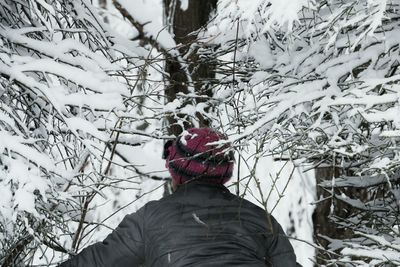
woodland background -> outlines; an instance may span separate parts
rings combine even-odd
[[[237,168],[228,189],[263,207],[274,215],[291,238],[300,263],[306,266],[400,266],[400,171],[400,84],[399,56],[400,46],[400,0],[121,0],[0,0],[0,266],[53,266],[92,243],[103,239],[124,217],[149,201],[171,193],[168,174],[161,159],[163,144],[189,127],[210,126],[226,134],[234,145]]]

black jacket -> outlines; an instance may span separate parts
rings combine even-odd
[[[160,200],[150,202],[133,214],[126,216],[120,224],[103,242],[97,243],[85,249],[78,255],[60,265],[62,267],[72,266],[77,267],[120,267],[151,266],[160,267],[171,266],[175,267],[188,266],[239,266],[256,267],[267,266],[292,267],[296,266],[296,257],[290,244],[281,227],[274,218],[262,209],[251,203],[230,193],[224,186],[197,182],[193,182],[179,187],[175,193]]]

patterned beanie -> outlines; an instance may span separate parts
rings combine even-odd
[[[221,144],[209,144],[222,140],[226,140],[225,136],[209,128],[192,128],[186,131],[168,146],[166,148],[164,157],[166,160],[166,165],[176,186],[194,179],[202,179],[212,183],[222,184],[228,181],[232,176],[234,161],[233,151],[231,151],[231,144],[225,142]]]

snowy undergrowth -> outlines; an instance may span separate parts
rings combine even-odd
[[[296,171],[287,187],[293,163],[319,163],[344,169],[342,177],[323,183],[329,189],[351,187],[369,190],[370,199],[353,199],[344,192],[331,196],[349,203],[360,211],[346,222],[337,222],[355,232],[348,240],[332,240],[331,249],[338,255],[331,263],[360,265],[397,263],[399,247],[398,214],[399,197],[397,169],[400,163],[398,149],[400,125],[397,114],[399,109],[398,85],[399,40],[397,16],[398,1],[262,1],[220,1],[216,16],[199,42],[203,59],[217,61],[218,83],[214,84],[213,96],[204,102],[188,101],[196,98],[196,94],[178,95],[174,102],[164,104],[165,74],[163,68],[165,53],[175,57],[187,71],[186,58],[178,55],[170,36],[160,28],[160,21],[147,23],[149,12],[140,12],[129,0],[119,2],[144,27],[143,37],[157,44],[128,41],[124,36],[134,39],[141,33],[129,25],[129,34],[118,35],[113,29],[126,29],[127,25],[114,11],[97,17],[98,10],[85,0],[63,1],[5,1],[0,3],[0,155],[1,179],[0,222],[2,259],[48,264],[62,254],[78,252],[85,246],[102,238],[125,214],[135,210],[149,200],[159,198],[163,192],[162,181],[167,175],[160,157],[165,130],[163,122],[167,116],[187,115],[184,120],[196,124],[196,111],[211,119],[214,127],[226,133],[240,154],[239,193],[271,211],[293,237],[311,240],[310,224],[313,198],[313,177]],[[312,256],[311,248],[294,243],[301,263],[311,265],[307,258]],[[272,161],[271,157],[286,160],[286,167],[279,171],[283,164]],[[306,188],[303,194],[296,194],[296,187]],[[13,258],[15,250],[22,247],[19,257]],[[230,188],[236,194],[235,177]],[[210,112],[204,111],[207,104],[214,108]],[[181,8],[187,8],[187,2],[182,2]],[[367,253],[375,250],[383,253]]]
[[[341,170],[341,177],[321,184],[334,192],[331,198],[348,203],[355,213],[346,218],[335,218],[339,226],[353,230],[353,237],[340,243],[336,239],[331,249],[338,253],[330,263],[355,264],[399,264],[393,255],[398,255],[399,248],[387,245],[391,243],[397,244],[399,239],[398,231],[399,205],[398,182],[400,125],[398,121],[399,101],[398,95],[399,65],[398,1],[366,1],[326,1],[286,3],[287,13],[277,18],[271,15],[275,10],[279,15],[280,3],[273,1],[255,1],[250,3],[245,1],[220,2],[220,12],[209,28],[210,42],[223,43],[221,49],[230,49],[231,55],[225,64],[236,65],[236,71],[226,71],[223,81],[232,84],[221,87],[219,96],[232,108],[234,114],[226,127],[232,130],[230,141],[245,144],[261,137],[269,141],[264,143],[264,151],[279,157],[285,157],[324,166],[333,166]],[[365,199],[345,195],[350,187],[367,191]],[[379,249],[387,252],[388,258],[374,254],[364,252]],[[237,98],[235,103],[230,102],[233,96]],[[377,242],[378,238],[389,243]],[[370,234],[375,238],[366,238]]]
[[[0,6],[0,189],[2,196],[0,200],[0,258],[3,265],[30,263],[40,257],[43,264],[50,264],[56,252],[78,252],[86,240],[87,231],[92,225],[93,210],[99,204],[98,197],[107,199],[123,187],[125,191],[137,192],[141,189],[136,186],[141,180],[132,168],[126,167],[127,163],[114,161],[116,157],[116,144],[138,146],[146,141],[143,135],[131,136],[130,131],[134,125],[141,125],[146,112],[136,107],[146,102],[157,88],[146,86],[139,81],[150,56],[149,51],[115,33],[96,15],[97,11],[87,0],[77,1],[1,1]],[[124,169],[115,176],[112,171],[116,164]],[[139,77],[132,84],[129,80],[131,76]],[[41,257],[47,253],[50,257]]]

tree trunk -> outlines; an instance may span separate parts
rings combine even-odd
[[[336,239],[343,239],[352,237],[353,233],[349,228],[339,227],[337,223],[334,222],[335,218],[347,219],[358,210],[346,203],[335,198],[335,195],[340,195],[343,193],[350,198],[357,199],[364,201],[368,199],[368,194],[365,189],[353,188],[351,187],[337,188],[332,191],[332,189],[319,186],[323,181],[331,181],[333,177],[338,177],[343,174],[348,175],[350,173],[344,173],[341,169],[329,166],[331,167],[318,167],[315,171],[315,175],[317,187],[317,204],[312,217],[314,228],[314,237],[315,243],[327,249],[330,242],[325,237]],[[323,261],[332,257],[332,254],[326,253],[322,251],[317,251],[317,266],[320,266],[327,263]]]
[[[192,34],[205,26],[209,19],[211,12],[216,8],[217,0],[187,0],[188,4],[187,9],[182,10],[182,0],[164,0],[166,23],[174,37],[176,43],[180,46],[179,51],[182,56],[189,52],[190,47],[197,38],[197,34]],[[169,84],[166,90],[166,94],[167,102],[172,102],[176,97],[178,93],[188,93],[188,83],[187,74],[188,72],[193,83],[191,86],[193,86],[197,95],[206,95],[211,96],[211,91],[207,84],[207,80],[214,78],[215,76],[214,68],[209,64],[200,62],[196,47],[186,59],[189,69],[185,72],[176,58],[168,57],[166,64],[166,71],[170,74]],[[175,118],[168,116],[169,134],[177,135],[182,131],[181,126],[177,125]],[[196,113],[200,126],[208,126],[209,122],[199,114]],[[183,126],[186,128],[191,125],[187,123]],[[203,100],[196,99],[197,103]]]
[[[330,243],[325,239],[319,236],[320,235],[332,237],[338,235],[336,226],[329,218],[331,211],[331,206],[335,208],[335,204],[332,198],[330,198],[332,192],[328,192],[325,188],[317,185],[325,181],[330,180],[334,177],[339,177],[339,169],[331,167],[320,167],[315,170],[315,175],[317,187],[317,199],[318,203],[314,211],[313,216],[314,230],[316,243],[325,247]]]

